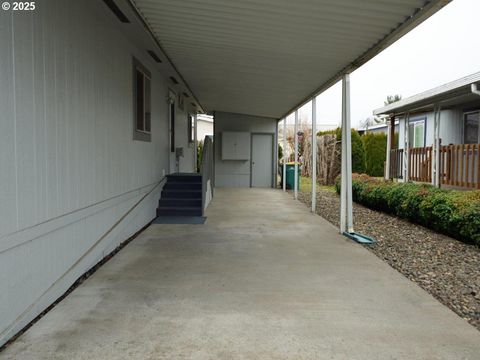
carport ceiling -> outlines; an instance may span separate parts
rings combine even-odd
[[[226,111],[279,118],[314,95],[336,82],[344,72],[354,70],[449,2],[449,0],[240,0],[131,0],[166,54],[174,64],[206,111]]]

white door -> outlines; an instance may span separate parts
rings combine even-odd
[[[273,134],[252,134],[252,147],[251,168],[252,174],[251,187],[272,187],[273,163]]]

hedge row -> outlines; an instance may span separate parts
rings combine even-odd
[[[409,183],[396,183],[372,178],[367,175],[354,174],[352,181],[352,196],[354,201],[376,210],[384,211],[409,220],[462,241],[480,246],[480,191],[463,191],[439,189],[430,185]],[[338,177],[335,185],[337,193],[340,193],[340,177]]]

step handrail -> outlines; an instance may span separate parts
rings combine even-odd
[[[214,174],[214,163],[213,140],[211,136],[206,136],[204,140],[203,148],[202,153],[202,159],[200,172],[202,176],[202,213],[204,213],[214,195],[214,186],[213,182]]]

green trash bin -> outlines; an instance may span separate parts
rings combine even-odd
[[[289,189],[294,189],[295,169],[295,165],[294,161],[286,164],[286,188]],[[300,187],[300,165],[301,164],[297,163],[298,171],[297,178],[298,190]]]

